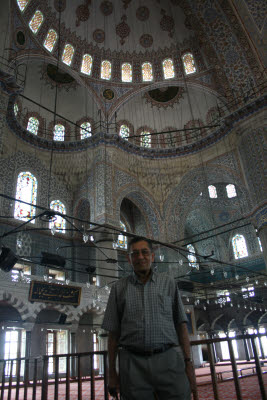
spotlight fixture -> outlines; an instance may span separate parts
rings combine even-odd
[[[18,259],[10,249],[6,247],[2,247],[2,251],[0,255],[0,269],[6,272],[8,272],[11,270],[18,260]]]
[[[64,258],[56,254],[46,253],[48,252],[41,252],[42,256],[40,264],[43,265],[51,265],[58,266],[62,268],[64,268],[66,262]]]

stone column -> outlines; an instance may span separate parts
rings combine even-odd
[[[245,179],[252,203],[252,220],[254,225],[258,232],[263,248],[263,256],[265,263],[265,269],[267,273],[267,192],[266,169],[266,156],[265,152],[266,144],[264,128],[258,127],[260,128],[252,129],[250,125],[244,129],[240,135],[239,147],[239,152]]]
[[[70,331],[70,353],[76,353],[76,335],[78,328],[78,324],[72,324]],[[75,357],[71,357],[70,362],[70,376],[75,377],[77,374],[77,369],[76,371],[77,364],[76,359]]]

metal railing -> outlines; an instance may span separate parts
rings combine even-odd
[[[59,399],[59,387],[64,388],[65,392],[65,399],[70,400],[70,384],[72,389],[76,384],[77,400],[83,400],[83,385],[86,384],[86,397],[95,400],[96,398],[95,390],[97,381],[102,381],[103,389],[103,399],[108,400],[107,363],[107,351],[94,352],[74,353],[42,356],[35,358],[23,358],[4,360],[0,360],[0,400],[13,400],[15,392],[15,400],[23,399],[26,400],[48,400],[53,392],[54,400]],[[257,350],[256,339],[265,335],[257,334],[253,335],[242,335],[231,338],[217,338],[202,340],[191,341],[191,347],[203,345],[207,346],[208,354],[208,361],[210,369],[210,374],[203,374],[210,376],[214,394],[214,400],[223,400],[219,394],[218,385],[222,382],[226,382],[223,378],[223,372],[216,371],[217,366],[214,353],[214,347],[216,343],[227,342],[229,350],[232,372],[235,388],[237,400],[243,400],[242,390],[240,384],[240,378],[245,376],[239,373],[243,369],[238,369],[234,353],[233,340],[250,340],[254,363],[250,365],[252,375],[255,370],[257,376],[262,400],[266,400],[266,391],[263,379],[263,375],[266,371],[262,371],[261,364]],[[101,368],[101,372],[96,372],[94,362],[94,357],[98,357]],[[199,395],[197,391],[193,396],[195,400],[199,400]]]

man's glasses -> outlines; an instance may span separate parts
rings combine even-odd
[[[145,257],[147,257],[152,253],[147,249],[143,249],[139,250],[134,250],[134,251],[130,253],[130,256],[133,258],[138,257],[140,253]]]

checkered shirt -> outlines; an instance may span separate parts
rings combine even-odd
[[[119,333],[120,337],[119,343],[123,346],[130,346],[139,349],[153,349],[159,347],[164,344],[178,344],[178,340],[176,332],[176,327],[183,322],[187,322],[187,318],[182,303],[178,286],[172,278],[165,274],[158,274],[153,272],[150,280],[145,284],[141,283],[137,278],[135,274],[119,280],[112,287],[103,321],[102,328],[108,331]]]

